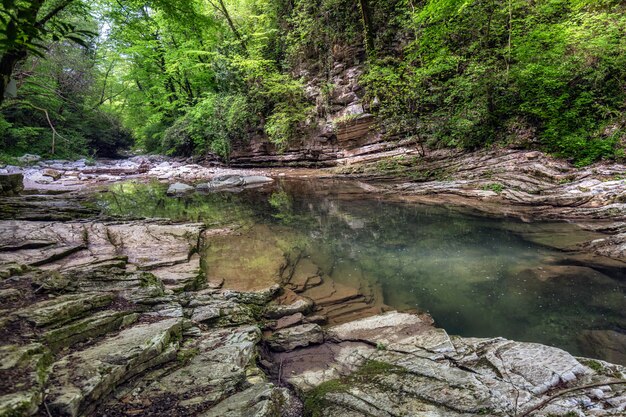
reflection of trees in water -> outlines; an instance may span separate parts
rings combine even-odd
[[[253,216],[253,211],[238,195],[228,194],[195,194],[179,197],[171,197],[166,195],[167,185],[156,182],[147,183],[127,182],[114,185],[105,192],[97,195],[95,199],[105,214],[115,216],[149,218],[166,218],[178,221],[202,222],[208,225],[220,225],[234,222],[241,223],[251,223]]]
[[[626,326],[626,320],[622,311],[624,288],[616,281],[592,269],[573,278],[559,273],[542,282],[536,272],[566,264],[566,254],[531,243],[515,232],[520,226],[507,220],[477,217],[435,206],[422,206],[361,199],[359,193],[332,193],[319,184],[309,187],[278,182],[270,191],[246,191],[239,194],[195,194],[178,198],[165,196],[166,185],[129,183],[117,185],[97,198],[107,214],[144,217],[164,217],[178,220],[201,221],[210,225],[230,223],[265,224],[281,249],[311,258],[325,278],[346,284],[373,288],[369,293],[395,308],[416,308],[430,311],[437,323],[451,332],[471,336],[502,336],[557,345],[577,353],[576,336],[578,330],[591,328],[623,330]],[[362,283],[354,283],[350,275],[358,276]]]

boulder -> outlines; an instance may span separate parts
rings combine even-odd
[[[298,313],[302,313],[306,314],[312,310],[314,305],[313,301],[307,298],[299,297],[289,304],[272,304],[268,306],[266,311],[265,316],[272,319],[280,319],[281,317],[288,316]]]
[[[173,196],[171,195],[176,196],[183,195],[191,193],[195,190],[192,186],[182,183],[177,182],[177,183],[172,184],[168,187],[167,194],[168,195]]]
[[[8,173],[0,174],[0,195],[10,196],[13,195],[17,195],[24,189],[23,182],[23,174],[19,173]]]
[[[249,187],[273,182],[273,179],[269,177],[265,176],[244,176],[243,178],[244,186]]]
[[[50,177],[55,181],[61,178],[62,174],[60,171],[53,169],[44,169],[42,173],[43,173],[43,175]]]
[[[269,345],[272,350],[277,351],[290,351],[299,348],[322,343],[324,340],[324,335],[321,327],[316,324],[304,324],[287,328],[276,331],[269,340]]]
[[[273,182],[272,178],[264,176],[253,176],[231,175],[225,175],[221,176],[217,176],[207,183],[198,185],[197,189],[203,191],[215,192],[216,191],[237,191],[246,188],[252,188]]]
[[[22,164],[32,164],[38,162],[42,159],[41,156],[33,154],[25,154],[22,156],[17,158],[18,161]]]
[[[243,186],[244,184],[243,176],[239,175],[226,175],[220,176],[214,178],[207,183],[206,186],[207,189],[213,191],[236,188]]]

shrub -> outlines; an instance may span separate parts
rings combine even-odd
[[[251,111],[247,98],[242,95],[227,95],[209,94],[195,106],[189,108],[185,114],[175,121],[173,125],[164,132],[162,144],[162,148],[170,155],[184,155],[214,153],[227,160],[233,143],[241,140],[246,136],[249,128],[258,120]]]

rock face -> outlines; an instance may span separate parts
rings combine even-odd
[[[121,383],[135,375],[157,365],[170,361],[175,358],[177,347],[176,338],[180,338],[181,326],[181,319],[169,319],[150,324],[140,325],[127,329],[97,345],[69,355],[54,363],[51,368],[50,390],[46,400],[50,411],[60,415],[76,416],[87,413],[91,407],[108,394]]]
[[[0,220],[0,416],[223,416],[292,417],[301,416],[473,416],[623,415],[626,407],[626,371],[624,367],[590,359],[576,358],[561,350],[537,344],[505,340],[454,337],[433,326],[430,316],[393,312],[352,320],[384,309],[371,301],[376,288],[356,290],[336,284],[330,276],[350,274],[339,262],[329,272],[301,253],[285,256],[277,241],[266,241],[264,232],[254,238],[279,256],[268,264],[273,269],[262,286],[240,290],[225,289],[211,283],[212,273],[228,278],[229,268],[214,269],[201,263],[201,256],[220,238],[199,224],[172,224],[166,221],[128,221],[78,220],[94,213],[80,210],[59,198],[42,199],[34,215],[54,210],[56,218]],[[599,345],[621,352],[624,340],[611,333],[583,334],[592,352]],[[20,197],[6,197],[16,214],[34,201]],[[332,327],[319,326],[328,319]],[[353,100],[350,94],[337,100]]]
[[[337,59],[332,65],[332,69],[328,75],[318,76],[305,69],[301,70],[299,76],[306,80],[306,94],[308,99],[315,104],[317,119],[303,129],[302,139],[293,143],[286,149],[279,150],[264,136],[253,137],[247,145],[241,145],[232,152],[230,161],[233,166],[245,167],[264,166],[287,166],[326,167],[335,166],[342,158],[363,155],[395,149],[402,145],[384,140],[381,134],[374,129],[375,123],[374,117],[369,112],[370,104],[363,100],[365,91],[358,81],[363,72],[362,63],[365,51],[355,48],[347,48],[348,52]],[[333,88],[328,91],[328,85]]]
[[[372,317],[330,328],[327,332],[328,340],[325,344],[277,354],[274,359],[281,364],[281,377],[306,393],[305,402],[317,416],[388,416],[411,415],[454,416],[484,415],[499,416],[517,416],[534,411],[536,416],[559,415],[590,415],[587,410],[595,410],[593,415],[618,415],[624,411],[625,368],[597,361],[580,360],[558,349],[531,343],[521,343],[500,339],[468,339],[448,336],[443,330],[433,328],[415,315],[391,312],[384,315]],[[607,385],[618,381],[621,385]]]
[[[61,416],[114,415],[148,415],[275,416],[278,409],[285,416],[301,416],[301,402],[288,390],[271,384],[256,363],[262,336],[258,326],[265,307],[275,296],[278,287],[245,293],[228,290],[196,290],[202,277],[198,252],[202,226],[193,224],[177,225],[155,222],[50,222],[0,221],[0,270],[3,274],[0,289],[3,299],[0,324],[0,415],[25,416],[41,413]]]
[[[14,195],[18,195],[24,188],[23,183],[23,174],[19,173],[5,174],[0,174],[0,195],[10,196]]]

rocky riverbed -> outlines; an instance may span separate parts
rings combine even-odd
[[[504,416],[617,416],[626,413],[626,368],[599,360],[577,358],[557,348],[496,338],[484,339],[449,336],[444,329],[436,328],[428,315],[389,311],[336,325],[323,325],[329,317],[304,290],[316,288],[303,261],[282,286],[271,283],[246,290],[233,290],[221,282],[208,279],[202,254],[210,244],[233,232],[227,228],[212,228],[200,223],[175,223],[160,219],[121,220],[103,216],[88,200],[85,187],[132,178],[194,183],[225,174],[320,176],[318,171],[256,170],[242,172],[154,158],[139,158],[95,164],[51,162],[23,170],[25,189],[22,195],[2,197],[0,216],[0,334],[0,415],[83,416],[278,416],[464,416],[481,415]],[[609,256],[615,262],[624,262],[624,179],[618,179],[619,165],[600,172],[568,171],[571,181],[560,183],[544,160],[531,157],[523,184],[543,172],[542,181],[527,198],[546,197],[540,201],[502,205],[508,194],[482,188],[480,181],[498,181],[508,187],[505,172],[475,173],[476,178],[441,179],[448,188],[432,183],[375,181],[361,184],[363,193],[399,195],[403,199],[431,199],[436,203],[457,197],[472,198],[484,212],[498,206],[516,216],[563,215],[609,234],[602,240],[588,243],[589,251]],[[492,155],[490,167],[520,166],[521,155]],[[567,199],[578,191],[586,196],[580,200]]]

